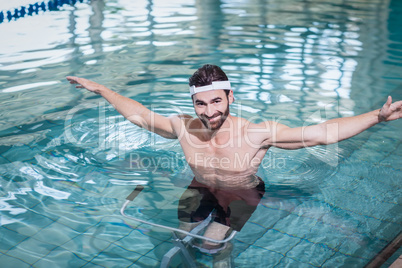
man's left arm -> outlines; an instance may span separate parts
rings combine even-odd
[[[322,123],[315,125],[303,127],[292,128],[276,123],[272,123],[270,131],[271,134],[268,143],[273,146],[286,149],[295,149],[319,145],[325,145],[335,143],[350,138],[383,121],[390,121],[402,118],[402,101],[392,103],[392,99],[390,95],[382,108],[360,115],[349,117],[332,119]]]

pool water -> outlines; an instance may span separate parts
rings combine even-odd
[[[187,84],[188,77],[204,63],[220,65],[234,84],[236,101],[231,107],[231,113],[254,121],[277,120],[290,126],[308,125],[332,118],[350,116],[380,108],[389,94],[396,100],[402,99],[402,2],[397,0],[347,1],[312,0],[161,1],[98,0],[70,6],[0,23],[2,38],[0,45],[0,263],[5,267],[157,267],[165,253],[173,246],[170,233],[123,218],[118,212],[126,197],[139,183],[146,187],[130,205],[128,212],[154,222],[178,227],[177,212],[178,199],[194,177],[177,141],[164,139],[130,124],[99,96],[70,86],[64,77],[74,75],[94,80],[164,115],[179,113],[194,114]],[[402,124],[400,120],[380,124],[357,136],[335,145],[290,151],[273,149],[268,152],[258,172],[266,185],[266,192],[256,211],[234,239],[232,256],[236,267],[363,267],[402,230],[401,184]],[[197,263],[204,268],[212,265],[210,256],[197,254]],[[17,7],[0,4],[1,11]],[[389,265],[399,252],[384,265]],[[181,266],[179,258],[173,264]]]

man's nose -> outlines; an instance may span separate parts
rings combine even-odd
[[[206,116],[211,117],[214,115],[215,111],[214,107],[211,105],[207,105],[205,113]]]

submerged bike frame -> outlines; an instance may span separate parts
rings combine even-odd
[[[195,238],[211,242],[220,244],[228,242],[233,239],[237,232],[238,231],[232,231],[230,235],[226,238],[222,240],[218,240],[199,235],[209,224],[212,219],[211,213],[204,221],[202,221],[199,225],[189,232],[181,229],[176,228],[154,223],[144,220],[136,218],[125,213],[125,210],[130,202],[134,200],[134,198],[145,188],[141,185],[138,185],[131,194],[127,197],[125,202],[122,206],[120,210],[121,215],[132,220],[150,225],[156,227],[171,231],[173,238],[173,243],[175,246],[164,255],[161,262],[161,267],[168,267],[170,262],[176,254],[180,253],[183,255],[184,259],[190,267],[196,267],[196,264],[188,251],[186,246],[190,244]],[[180,233],[186,235],[182,240],[175,233]]]

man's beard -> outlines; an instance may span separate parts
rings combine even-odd
[[[224,113],[220,112],[216,112],[213,116],[209,117],[208,117],[204,114],[200,115],[199,117],[202,122],[207,129],[212,130],[218,130],[222,126],[229,114],[229,106],[228,104],[227,108]],[[211,122],[208,120],[217,117],[220,116],[220,119],[216,122],[212,122],[212,125]]]

